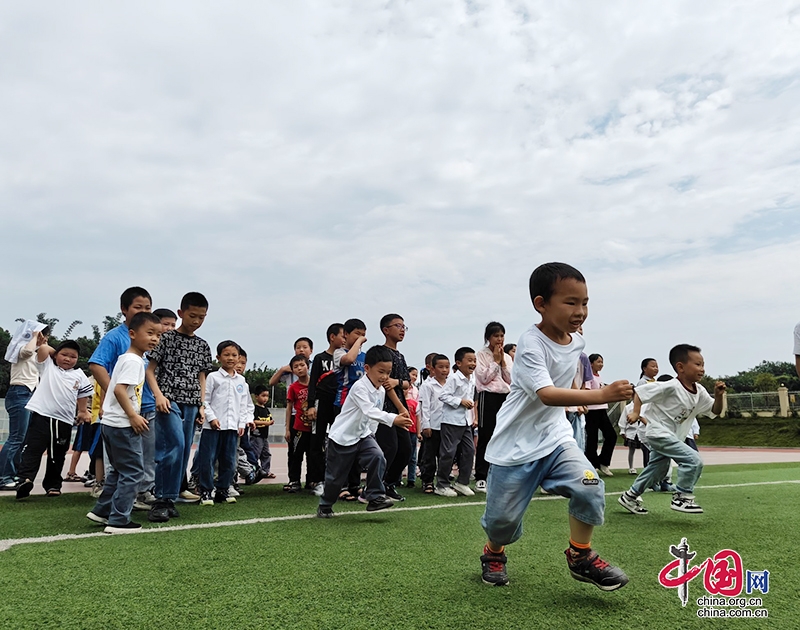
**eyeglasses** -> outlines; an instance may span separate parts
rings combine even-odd
[[[408,326],[402,323],[396,323],[391,325],[391,326],[396,327],[406,332],[409,330]]]

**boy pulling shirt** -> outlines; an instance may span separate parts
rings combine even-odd
[[[65,370],[57,366],[49,356],[44,361],[36,363],[40,371],[40,382],[25,409],[43,417],[55,419],[72,427],[75,419],[76,405],[77,400],[92,396],[93,389],[92,385],[82,370],[76,368]]]

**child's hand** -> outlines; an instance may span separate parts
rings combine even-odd
[[[404,428],[408,428],[412,425],[409,415],[408,410],[404,409],[401,413],[395,416],[393,423],[395,426],[399,426]]]
[[[219,430],[220,428],[220,424],[219,420],[215,419],[211,421],[210,420],[210,425],[211,429],[215,430]]]
[[[316,419],[317,411],[315,407],[310,407],[312,408],[307,409],[305,413],[305,417],[307,420],[312,421]]]
[[[577,412],[584,415],[588,413],[588,408],[585,406],[578,406],[577,408]]]
[[[422,429],[422,437],[425,438],[431,438],[432,434],[432,429],[428,428],[424,429]]]
[[[271,418],[273,417],[268,417],[270,418],[267,418],[263,425],[264,426],[270,426],[274,424],[274,419]]]
[[[632,412],[628,413],[627,416],[627,422],[630,424],[636,423],[640,418],[640,416],[632,411]]]
[[[255,430],[256,428],[256,423],[254,422],[250,422],[245,426],[251,430]]]
[[[492,349],[492,353],[494,361],[495,362],[502,366],[504,361],[504,351],[502,345],[499,344]]]
[[[365,336],[361,336],[356,340],[355,345],[362,345],[367,342],[367,337]]]
[[[462,399],[461,402],[461,406],[465,407],[467,409],[472,409],[474,406],[474,401],[467,399]]]
[[[91,423],[91,412],[87,411],[82,411],[77,413],[77,424]]]
[[[284,435],[285,440],[288,444],[291,440],[291,438],[289,429],[287,428]]]
[[[205,408],[201,405],[199,408],[198,412],[198,416],[196,420],[197,425],[202,425],[205,421]]]
[[[146,431],[149,431],[149,424],[146,419],[139,415],[136,415],[130,418],[131,429],[138,435]]]
[[[156,398],[156,407],[157,411],[161,412],[166,414],[170,412],[170,402],[163,394],[159,394]]]
[[[241,437],[244,435],[244,428],[240,427],[239,429],[238,427],[238,436]]]
[[[722,381],[717,381],[715,384],[714,392],[715,396],[721,396],[726,390],[726,384]]]
[[[611,402],[626,401],[632,398],[634,394],[634,387],[628,380],[621,380],[620,381],[616,381],[606,386],[602,390],[605,403],[606,402]]]

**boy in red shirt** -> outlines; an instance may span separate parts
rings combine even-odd
[[[308,456],[310,451],[312,420],[307,417],[307,409],[308,387],[310,381],[308,359],[303,355],[299,354],[291,359],[289,365],[297,380],[288,387],[287,394],[287,402],[285,427],[285,438],[292,448],[293,456],[289,463],[289,483],[286,491],[296,494],[301,488],[300,481],[304,454],[308,463]],[[294,409],[294,423],[292,426],[292,419]],[[290,426],[295,432],[293,437]]]

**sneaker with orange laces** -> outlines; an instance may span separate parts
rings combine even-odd
[[[502,586],[507,585],[509,581],[506,570],[507,557],[504,552],[498,553],[490,551],[488,545],[484,547],[483,554],[480,558],[482,570],[482,581],[486,584],[497,586]]]
[[[607,591],[617,590],[629,582],[629,578],[621,569],[610,564],[601,558],[596,552],[589,550],[582,552],[578,552],[569,547],[565,552],[571,576],[576,580],[593,584],[602,590]]]

